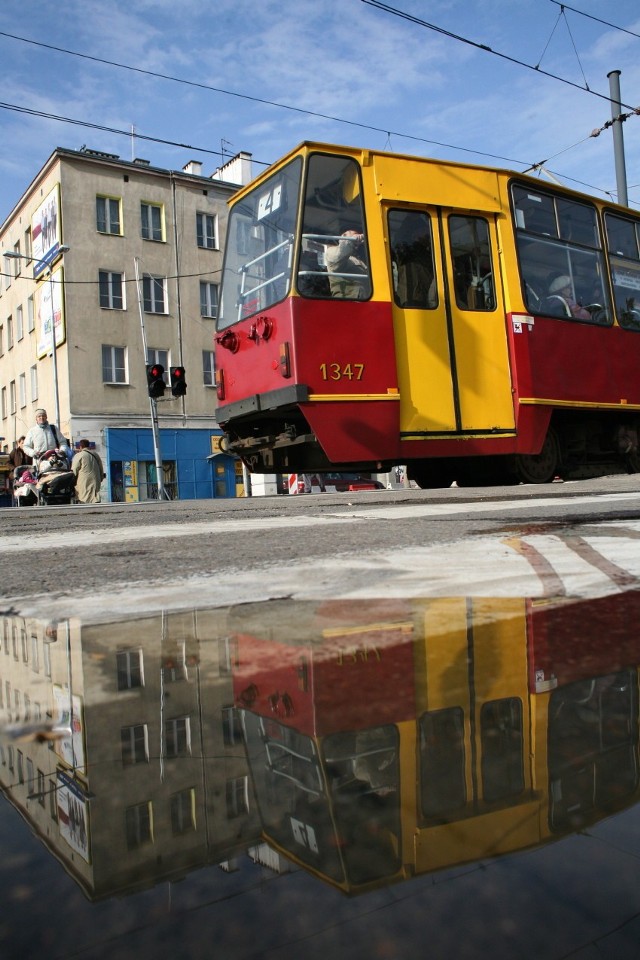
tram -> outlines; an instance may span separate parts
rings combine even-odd
[[[423,487],[499,481],[548,482],[558,477],[640,469],[640,217],[627,209],[507,170],[306,141],[237,193],[231,201],[215,340],[217,419],[226,434],[226,446],[254,472],[379,471],[406,463],[410,478]]]
[[[640,593],[633,592],[589,602],[448,598],[367,604],[300,604],[283,612],[282,603],[244,605],[231,613],[228,639],[233,649],[234,699],[242,718],[249,766],[262,825],[263,839],[293,862],[346,893],[358,894],[417,875],[537,846],[574,832],[638,801],[640,791],[638,690],[639,640],[628,626],[640,612]]]

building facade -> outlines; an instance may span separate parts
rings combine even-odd
[[[0,239],[3,256],[0,283],[0,433],[5,453],[35,422],[35,409],[44,407],[74,448],[85,437],[102,457],[106,472],[102,500],[133,501],[157,498],[157,479],[146,364],[160,364],[165,368],[166,394],[157,400],[158,433],[167,496],[183,499],[238,495],[243,490],[240,464],[218,451],[220,431],[215,422],[215,380],[213,339],[229,197],[251,178],[251,155],[239,154],[210,176],[202,176],[202,164],[191,161],[179,172],[154,167],[146,160],[127,161],[99,151],[56,148],[2,225]],[[182,365],[186,371],[187,395],[174,398],[169,385],[169,368]]]

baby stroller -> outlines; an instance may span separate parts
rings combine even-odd
[[[75,477],[64,454],[54,450],[49,450],[42,455],[34,465],[17,467],[14,471],[13,501],[15,506],[45,505],[69,505],[75,496]]]
[[[71,503],[75,494],[75,476],[69,467],[69,462],[65,454],[54,450],[46,451],[40,458],[37,467],[37,489],[38,505],[67,505]]]

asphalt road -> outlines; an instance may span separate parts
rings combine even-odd
[[[0,512],[1,593],[5,610],[42,615],[47,608],[67,616],[90,608],[97,615],[125,615],[129,611],[198,603],[224,604],[322,591],[375,596],[382,590],[423,589],[455,594],[471,589],[492,590],[532,589],[541,577],[522,584],[522,569],[511,584],[515,543],[524,537],[566,539],[598,527],[598,537],[614,526],[619,536],[606,561],[614,566],[620,551],[630,558],[618,576],[632,584],[635,552],[640,558],[640,491],[640,476],[623,476],[538,486],[385,491],[224,500],[5,509]],[[506,541],[510,566],[500,571]],[[579,589],[593,589],[589,581]]]

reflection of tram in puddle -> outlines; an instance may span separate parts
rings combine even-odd
[[[233,651],[235,700],[242,713],[248,757],[265,838],[276,850],[320,877],[353,894],[390,881],[533,846],[581,828],[635,802],[638,791],[638,665],[640,661],[640,638],[627,627],[638,622],[640,594],[631,592],[588,602],[461,599],[311,605],[280,602],[231,610],[229,642]]]

